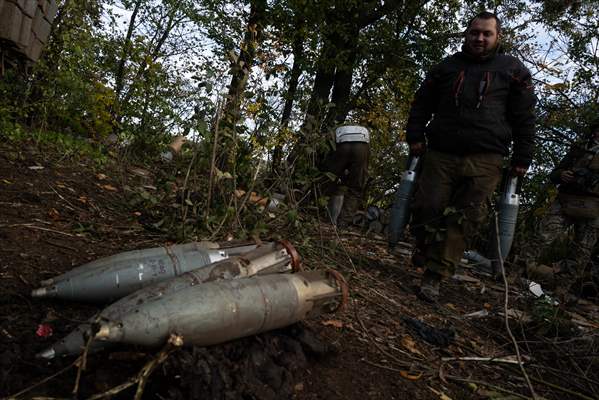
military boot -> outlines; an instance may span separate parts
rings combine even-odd
[[[433,303],[437,302],[439,297],[439,291],[440,283],[442,279],[441,275],[435,272],[426,269],[423,275],[418,293],[418,297],[423,300],[428,302]]]

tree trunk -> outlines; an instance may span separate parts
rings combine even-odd
[[[303,68],[305,60],[304,51],[304,38],[298,34],[295,38],[292,46],[294,59],[287,90],[285,97],[285,104],[281,118],[280,129],[282,131],[286,130],[288,126],[299,81]],[[278,169],[279,169],[282,157],[282,144],[277,144],[273,150],[272,161],[272,171],[274,175]],[[296,32],[299,32],[301,27],[301,23],[296,24]]]
[[[351,92],[353,73],[357,58],[357,39],[359,32],[356,26],[356,30],[352,29],[349,35],[342,37],[343,41],[336,47],[343,49],[335,74],[331,100],[332,106],[328,109],[323,128],[325,132],[344,121],[349,111],[348,105]]]
[[[327,19],[322,47],[311,97],[302,128],[300,142],[305,142],[310,135],[323,133],[338,121],[343,121],[349,111],[349,96],[351,92],[352,76],[358,58],[357,45],[360,30],[378,20],[396,9],[402,4],[402,0],[388,0],[381,5],[379,0],[363,1],[358,9],[349,7],[342,1],[336,4],[335,10],[327,15]],[[332,105],[327,114],[324,125],[322,121],[322,111],[329,102],[332,87],[333,89]]]
[[[329,39],[325,37],[323,45],[317,64],[317,69],[310,98],[301,131],[300,142],[304,142],[314,133],[320,131],[321,122],[324,108],[329,102],[329,98],[335,75],[335,67],[334,62],[336,55],[336,49]]]
[[[124,75],[125,65],[126,61],[129,56],[131,49],[131,40],[133,33],[137,15],[143,1],[139,0],[135,3],[135,7],[130,18],[129,24],[126,36],[123,45],[120,58],[115,76],[115,95],[117,103],[120,96],[123,88],[124,80]]]
[[[173,9],[168,13],[168,21],[157,42],[152,51],[147,57],[153,62],[154,62],[159,58],[162,47],[168,38],[174,27],[182,21],[183,18],[175,19],[178,9],[176,5],[173,5]],[[118,114],[116,114],[115,125],[120,126],[123,117],[122,106],[127,104],[130,100],[134,93],[134,87],[130,86],[126,93],[121,98],[117,98],[118,106]],[[136,74],[132,80],[132,82],[138,82],[143,79],[144,87],[147,87],[147,73],[148,63],[144,58],[144,62],[140,63]],[[155,38],[159,33],[158,29],[155,34]]]
[[[230,170],[235,162],[237,154],[236,126],[240,118],[240,110],[242,98],[256,53],[256,50],[260,42],[265,16],[267,0],[250,0],[251,7],[245,35],[240,47],[239,55],[231,70],[232,76],[225,105],[223,112],[223,117],[219,124],[219,129],[223,137],[222,150],[217,164],[221,170],[225,171]]]
[[[139,0],[135,3],[135,7],[130,18],[128,29],[123,44],[121,55],[115,75],[115,98],[110,110],[110,114],[112,115],[113,127],[113,133],[116,133],[121,118],[120,99],[124,84],[125,66],[126,61],[129,57],[131,49],[131,40],[133,33],[137,15],[143,1]]]

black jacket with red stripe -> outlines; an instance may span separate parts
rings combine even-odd
[[[431,70],[416,94],[411,109],[406,129],[408,143],[426,142],[429,149],[460,155],[479,153],[498,153],[505,156],[509,154],[510,145],[513,141],[512,165],[530,166],[534,147],[536,98],[534,92],[530,72],[517,58],[498,52],[484,59],[477,59],[462,51],[445,59]]]

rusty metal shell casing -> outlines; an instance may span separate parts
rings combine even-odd
[[[286,241],[276,243],[266,243],[249,252],[220,261],[163,282],[159,282],[132,293],[107,307],[97,316],[80,325],[68,335],[49,348],[36,355],[40,358],[51,359],[55,357],[80,354],[86,343],[87,339],[92,333],[92,323],[99,321],[109,321],[117,319],[122,315],[132,311],[141,304],[151,301],[158,300],[164,296],[176,293],[189,287],[221,279],[233,279],[253,276],[259,274],[278,273],[300,270],[300,258],[294,247]],[[93,341],[88,351],[93,352],[109,347],[110,343],[98,341]]]
[[[238,255],[256,248],[256,244],[246,244],[235,247],[223,248],[211,242],[195,242],[186,244],[130,251],[103,258],[83,265],[57,277],[42,282],[42,287],[32,291],[32,297],[52,298],[99,303],[114,300],[122,297],[152,283],[162,281],[227,258],[232,255]]]
[[[266,275],[234,280],[211,282],[195,286],[145,302],[129,312],[112,321],[100,325],[96,338],[110,342],[125,343],[147,346],[158,346],[165,342],[172,332],[181,335],[186,345],[208,346],[290,325],[311,316],[334,311],[341,305],[346,297],[347,287],[340,275],[325,271],[314,271],[292,274]]]

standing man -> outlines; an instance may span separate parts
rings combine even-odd
[[[325,162],[325,170],[335,175],[336,179],[325,190],[325,194],[329,196],[328,210],[332,223],[341,228],[347,227],[352,221],[354,215],[360,206],[368,175],[369,149],[370,134],[368,128],[358,125],[343,125],[336,128],[335,133],[335,149],[327,158]]]
[[[534,140],[534,109],[536,101],[529,70],[517,59],[503,53],[500,43],[501,23],[495,13],[481,12],[469,21],[462,50],[444,60],[432,69],[415,95],[407,125],[407,139],[412,155],[423,155],[423,168],[414,200],[412,225],[425,268],[418,295],[424,300],[433,302],[438,299],[441,279],[452,276],[466,246],[466,240],[483,220],[485,206],[500,180],[504,157],[510,154],[510,144],[514,143],[511,154],[511,173],[520,176],[525,174],[531,162]]]
[[[534,275],[539,271],[537,264],[539,256],[559,236],[567,231],[569,227],[573,227],[574,239],[568,246],[567,258],[556,263],[555,273],[549,280],[557,286],[556,291],[561,298],[566,301],[575,299],[570,295],[580,296],[582,287],[575,287],[575,283],[584,282],[589,272],[588,268],[593,249],[597,241],[599,225],[599,119],[590,126],[584,141],[574,144],[550,175],[551,182],[558,185],[558,197],[552,202],[547,213],[543,217],[538,225],[536,234],[523,247],[521,255],[526,265],[527,271],[532,278],[537,279]]]

